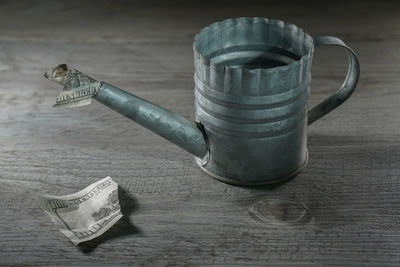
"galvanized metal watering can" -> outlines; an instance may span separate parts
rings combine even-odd
[[[213,177],[224,182],[241,185],[254,185],[274,183],[287,179],[297,174],[307,162],[307,126],[337,107],[350,97],[356,86],[359,76],[359,65],[355,52],[336,37],[319,37],[313,38],[297,26],[279,20],[259,18],[241,18],[227,20],[210,25],[197,34],[193,43],[195,71],[195,100],[196,122],[191,122],[178,115],[104,82],[98,82],[78,72],[76,80],[67,77],[68,70],[65,66],[49,74],[54,80],[67,85],[67,91],[71,89],[71,83],[86,89],[59,98],[60,103],[65,102],[73,103],[77,97],[91,97],[117,111],[196,156],[196,161],[200,168]],[[308,109],[309,86],[311,77],[310,72],[314,48],[323,45],[334,45],[344,47],[348,53],[349,65],[347,76],[341,88],[333,95],[312,109]]]

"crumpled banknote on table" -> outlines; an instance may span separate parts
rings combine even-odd
[[[40,197],[42,209],[49,215],[55,224],[59,227],[60,231],[68,237],[73,244],[77,245],[82,242],[88,241],[101,235],[117,222],[122,216],[121,210],[118,197],[118,184],[112,180],[112,178],[108,176],[76,193],[62,196],[58,196],[44,195]]]

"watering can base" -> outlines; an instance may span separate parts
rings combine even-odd
[[[228,184],[240,186],[255,186],[270,185],[285,182],[293,178],[299,174],[307,164],[309,156],[307,150],[306,152],[306,156],[305,160],[301,166],[296,170],[288,175],[283,177],[270,178],[266,179],[263,181],[254,181],[256,182],[249,181],[249,182],[241,180],[233,179],[228,177],[224,177],[211,172],[204,167],[204,163],[201,159],[196,157],[195,159],[196,163],[200,168],[202,170],[213,178],[217,180]]]

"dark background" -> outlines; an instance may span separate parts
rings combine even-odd
[[[398,265],[400,248],[400,197],[400,145],[399,89],[400,81],[400,1],[108,1],[0,1],[0,265],[134,264],[139,265],[280,265]],[[192,156],[98,103],[75,109],[52,109],[60,87],[42,78],[43,73],[51,66],[65,62],[97,79],[107,81],[193,120],[193,65],[192,40],[200,29],[216,21],[242,16],[276,18],[298,25],[313,36],[332,35],[340,38],[357,52],[361,66],[361,77],[355,93],[345,104],[308,128],[310,160],[306,168],[294,179],[278,186],[250,188],[236,187],[213,180],[195,166]],[[109,174],[120,186],[120,198],[124,218],[101,238],[75,248],[40,209],[38,198],[40,194],[62,195],[78,191]],[[316,50],[313,62],[310,107],[320,102],[339,88],[346,74],[347,60],[345,50],[335,47],[324,47]],[[254,215],[254,207],[263,207]]]

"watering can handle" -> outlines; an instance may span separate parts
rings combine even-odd
[[[347,52],[349,60],[349,65],[346,78],[344,82],[337,92],[313,108],[308,112],[308,124],[311,124],[337,107],[347,100],[351,95],[355,89],[359,78],[360,73],[360,69],[358,60],[354,51],[338,38],[329,36],[323,36],[321,37],[315,37],[314,42],[315,48],[325,45],[333,45],[340,46],[345,48]]]

